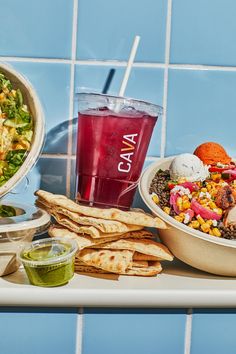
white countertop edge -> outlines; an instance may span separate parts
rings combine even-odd
[[[119,290],[63,289],[58,290],[56,294],[53,289],[43,289],[37,288],[32,290],[28,289],[15,289],[9,293],[9,289],[1,289],[0,296],[0,306],[31,307],[91,307],[148,308],[217,308],[236,308],[236,291],[214,290],[180,290],[176,291],[162,290]]]

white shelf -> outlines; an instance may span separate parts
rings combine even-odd
[[[166,307],[179,307],[183,308],[196,307],[236,307],[236,278],[232,278],[216,276],[201,272],[185,265],[179,261],[163,263],[163,272],[156,277],[147,278],[123,276],[117,277],[92,276],[75,274],[74,278],[65,286],[50,288],[45,288],[33,286],[29,284],[23,269],[19,269],[16,273],[0,278],[0,306],[32,306],[87,307]]]

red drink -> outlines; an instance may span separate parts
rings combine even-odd
[[[139,111],[134,109],[124,109],[118,112],[103,107],[96,110],[91,109],[79,112],[77,155],[78,156],[76,169],[77,175],[77,201],[84,202],[103,207],[114,206],[127,209],[131,206],[133,198],[143,165],[151,136],[154,126],[156,122],[157,116],[152,116],[143,111]]]

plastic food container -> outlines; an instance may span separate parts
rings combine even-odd
[[[153,201],[149,192],[149,188],[152,180],[159,169],[165,170],[170,168],[169,167],[173,157],[162,159],[150,165],[142,174],[139,185],[139,192],[144,202],[154,214],[166,222],[168,229],[160,229],[158,233],[161,240],[177,258],[191,266],[209,273],[226,276],[236,276],[236,240],[228,240],[223,238],[215,237],[189,227],[177,221],[172,217],[168,215],[157,205]]]
[[[14,208],[16,212],[16,216],[0,218],[0,276],[8,274],[13,272],[18,269],[20,264],[19,259],[19,255],[23,247],[27,244],[31,242],[34,236],[42,234],[47,231],[50,224],[50,218],[49,214],[42,210],[33,206],[13,203],[2,203],[5,205],[9,205]]]
[[[78,248],[77,244],[75,240],[52,238],[54,239],[48,238],[32,242],[21,251],[20,258],[31,284],[46,287],[52,287],[66,284],[74,275],[74,266],[75,254]]]
[[[8,205],[16,209],[16,216],[0,218],[0,276],[6,275],[15,271],[19,268],[20,263],[18,257],[21,249],[27,242],[31,242],[34,236],[46,229],[50,221],[49,215],[44,211],[32,206],[21,204],[23,205],[7,202],[0,200],[0,204]],[[30,148],[24,161],[19,169],[4,185],[0,187],[0,198],[10,192],[27,174],[37,161],[43,146],[45,134],[44,114],[39,100],[35,90],[28,80],[9,65],[0,63],[0,72],[4,74],[12,83],[14,89],[19,88],[23,96],[24,102],[28,107],[33,119],[33,136]]]

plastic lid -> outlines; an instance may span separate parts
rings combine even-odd
[[[0,218],[0,232],[8,232],[25,230],[32,229],[37,229],[36,232],[41,230],[50,223],[50,215],[45,211],[37,207],[25,204],[20,204],[12,202],[4,202],[3,205],[11,206],[11,207],[15,208],[16,212],[16,216],[10,217],[4,217]]]
[[[76,241],[71,239],[65,238],[45,238],[33,242],[22,250],[20,256],[21,261],[25,264],[27,264],[32,267],[42,265],[51,265],[55,263],[66,261],[74,255],[78,248],[78,245]]]

